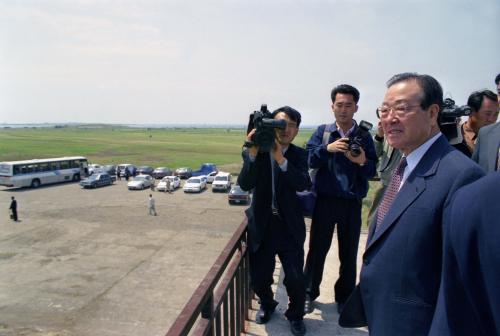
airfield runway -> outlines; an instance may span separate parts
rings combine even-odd
[[[164,335],[180,311],[243,219],[245,206],[229,206],[226,193],[213,193],[210,188],[199,194],[186,194],[180,189],[171,194],[154,192],[158,216],[148,216],[147,201],[150,190],[128,191],[123,180],[112,186],[91,190],[84,190],[76,183],[61,184],[33,189],[8,189],[0,186],[0,336],[70,336]],[[20,222],[15,223],[10,220],[8,211],[11,195],[17,198]]]

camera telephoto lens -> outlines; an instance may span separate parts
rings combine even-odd
[[[361,153],[360,146],[356,144],[352,144],[349,146],[349,150],[352,156],[355,157],[359,156]]]

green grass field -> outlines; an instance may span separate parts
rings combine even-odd
[[[241,148],[245,138],[245,129],[204,128],[141,129],[118,127],[89,128],[75,127],[63,128],[36,128],[0,129],[0,161],[10,161],[26,159],[43,158],[67,156],[86,156],[91,163],[109,164],[130,163],[138,166],[145,165],[156,167],[163,166],[174,168],[186,166],[196,169],[204,162],[213,162],[222,170],[238,174],[241,167]],[[313,129],[301,129],[294,142],[297,146],[303,146],[312,134]],[[364,223],[372,198],[373,188],[370,188],[369,196],[363,201],[363,213]]]

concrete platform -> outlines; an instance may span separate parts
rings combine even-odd
[[[307,330],[307,335],[321,336],[323,335],[333,336],[337,335],[348,336],[357,336],[368,335],[368,331],[366,328],[352,329],[346,329],[339,326],[337,308],[334,302],[334,284],[338,277],[339,264],[338,255],[338,245],[335,234],[330,251],[327,257],[321,287],[321,294],[315,302],[315,308],[313,312],[305,316],[304,320]],[[279,303],[277,308],[270,321],[264,325],[259,325],[255,323],[255,315],[259,307],[258,301],[254,300],[248,326],[247,335],[256,336],[263,336],[267,335],[274,336],[291,335],[289,324],[284,315],[288,304],[288,297],[283,282],[284,272],[282,272],[281,265],[277,258],[277,267],[275,271],[275,287],[274,285],[275,298]],[[361,266],[361,257],[366,243],[367,233],[363,232],[360,239],[358,257],[358,274]],[[307,224],[308,231],[305,246],[306,255],[307,255],[309,236],[309,228],[310,222],[308,219]]]

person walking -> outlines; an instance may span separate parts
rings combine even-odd
[[[12,220],[17,222],[18,221],[17,206],[17,202],[14,196],[12,196],[11,199],[11,203],[9,208],[11,211],[12,217],[11,215]]]
[[[155,201],[151,194],[149,194],[148,206],[149,214],[150,215],[158,216],[157,215],[157,213],[155,209]]]
[[[169,194],[170,193],[172,192],[171,189],[171,183],[170,179],[167,178],[166,183],[166,192],[167,190]]]

